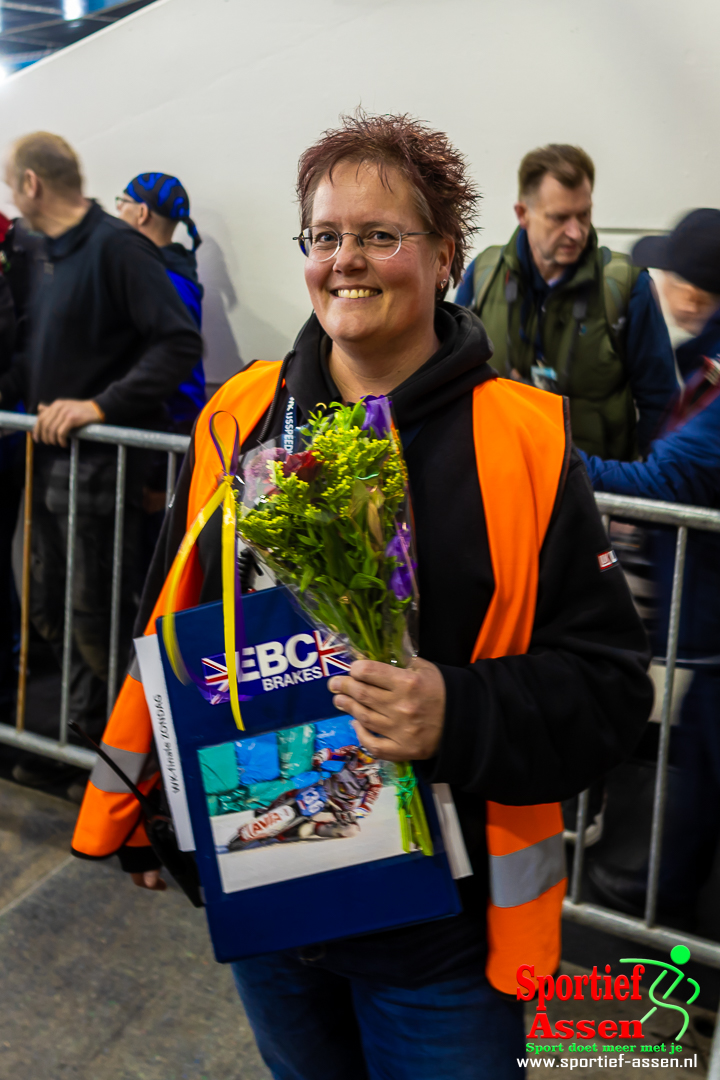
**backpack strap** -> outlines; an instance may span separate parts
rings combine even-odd
[[[478,314],[488,291],[496,270],[501,261],[506,246],[492,246],[486,249],[476,257],[473,268],[473,295],[472,310]]]
[[[613,344],[620,355],[624,360],[627,313],[631,294],[641,270],[633,265],[629,256],[611,251],[606,247],[602,247],[601,252],[603,259],[603,287],[605,312]]]

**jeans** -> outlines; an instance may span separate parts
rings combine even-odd
[[[517,1058],[524,1056],[523,1004],[494,992],[480,969],[473,975],[409,989],[358,978],[347,978],[302,960],[296,952],[290,951],[241,960],[232,964],[234,978],[263,1059],[276,1080],[496,1080],[518,1080]]]

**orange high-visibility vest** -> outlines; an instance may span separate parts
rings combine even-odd
[[[536,607],[540,553],[559,490],[567,450],[563,399],[508,380],[493,379],[476,386],[473,397],[475,449],[495,586],[471,659],[523,654],[529,647]],[[490,898],[487,912],[489,981],[500,990],[514,995],[519,964],[535,964],[536,970],[552,973],[560,961],[560,916],[566,884],[560,804],[517,807],[488,802],[486,831],[490,865]],[[223,385],[199,415],[194,436],[195,463],[187,507],[188,526],[216,488],[219,463],[208,429],[212,414],[223,409],[237,417],[243,443],[267,412],[276,387],[279,365],[275,362],[256,362]],[[102,858],[124,846],[148,845],[137,802],[108,767],[100,761],[92,772],[74,834],[73,849],[79,856]],[[147,772],[153,733],[141,683],[132,670],[123,685],[104,734],[103,747],[145,792],[157,784],[158,772]],[[179,592],[178,609],[197,605],[202,579],[196,549],[186,565]],[[167,613],[167,581],[158,599],[145,632],[155,633],[155,619]]]
[[[471,660],[523,654],[529,649],[536,608],[540,553],[559,492],[567,448],[564,399],[510,380],[493,380],[475,389],[474,439],[495,587]],[[490,865],[490,896],[487,913],[488,958],[485,972],[493,987],[514,996],[517,987],[516,972],[520,964],[534,964],[537,972],[553,973],[559,965],[561,950],[561,911],[567,884],[561,807],[559,803],[519,806],[509,806],[489,801],[486,806],[486,834]]]

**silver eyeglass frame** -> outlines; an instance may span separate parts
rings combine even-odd
[[[333,233],[337,238],[338,242],[336,247],[332,253],[324,258],[317,258],[312,255],[312,242],[311,240],[307,251],[304,246],[309,239],[304,233],[314,226],[309,226],[299,235],[292,238],[297,241],[302,254],[307,258],[315,262],[322,263],[335,258],[340,250],[344,236],[350,235],[356,238],[360,251],[368,258],[374,261],[386,261],[395,256],[400,251],[404,238],[412,236],[421,236],[438,235],[435,230],[398,232],[398,244],[396,248],[390,255],[384,256],[371,255],[366,249],[366,245],[361,235],[355,232],[347,231],[340,233],[328,227],[327,232]]]

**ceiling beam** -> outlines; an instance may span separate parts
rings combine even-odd
[[[32,13],[45,14],[57,17],[59,13],[57,8],[53,8],[31,4],[16,2],[13,0],[0,0],[0,9],[4,10],[26,12]]]
[[[48,40],[47,38],[26,36],[27,37],[14,37],[6,42],[10,46],[17,44],[34,46],[40,49],[47,49],[55,51],[64,46],[60,46],[57,41]],[[0,34],[0,55],[3,58],[9,58],[14,55],[10,52],[3,51],[4,38]]]
[[[0,55],[0,62],[4,62],[12,64],[29,63],[35,62],[52,54],[56,50],[52,49],[44,49],[40,51],[4,55]]]
[[[45,20],[31,24],[26,24],[20,27],[8,29],[0,33],[0,42],[11,39],[18,34],[23,34],[55,26],[74,26],[78,23],[85,22],[99,22],[105,25],[109,25],[119,20],[117,17],[92,13],[70,21],[60,18]],[[58,45],[59,49],[65,45]]]

